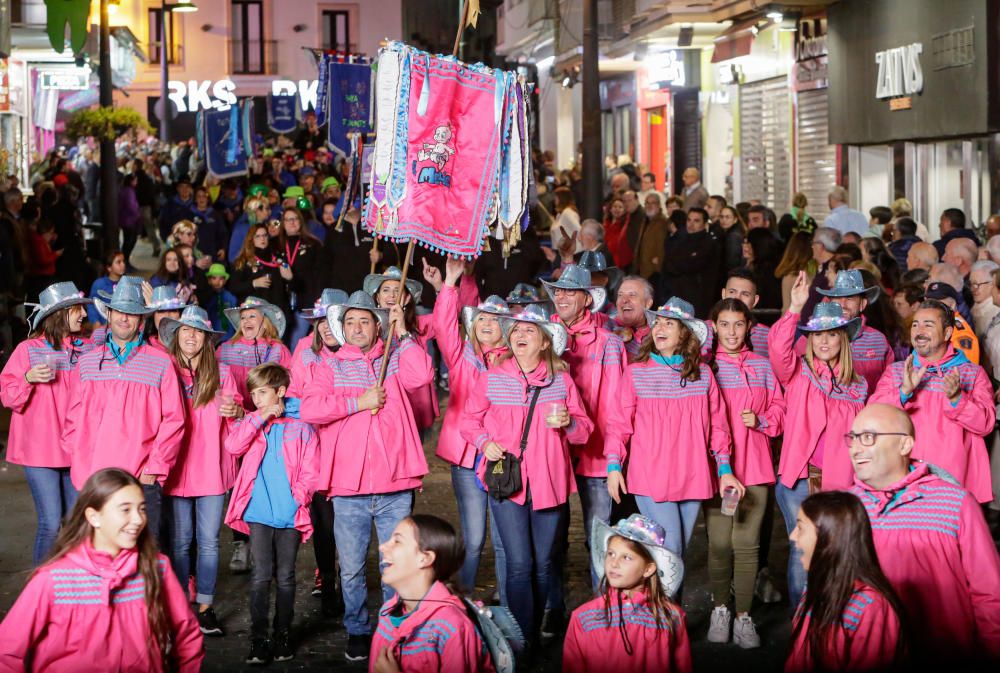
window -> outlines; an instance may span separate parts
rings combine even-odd
[[[322,15],[323,49],[347,52],[352,52],[350,28],[350,12],[346,10],[323,10]]]
[[[148,8],[148,43],[150,47],[150,64],[160,64],[161,51],[160,47],[162,12],[162,8]],[[179,63],[178,46],[179,39],[177,18],[172,12],[168,12],[170,22],[169,27],[169,57],[168,64],[175,64]]]
[[[231,11],[232,28],[230,46],[230,54],[233,74],[266,74],[264,29],[262,0],[232,0]]]

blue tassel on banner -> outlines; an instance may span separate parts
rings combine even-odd
[[[230,106],[229,131],[229,135],[226,156],[226,163],[231,164],[235,163],[237,154],[239,147],[240,125],[239,120],[239,110],[237,105]]]

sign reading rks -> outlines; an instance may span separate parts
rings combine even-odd
[[[876,99],[885,99],[922,93],[923,86],[923,76],[920,59],[923,47],[921,43],[913,43],[908,45],[876,52],[875,59],[878,66],[876,88]]]
[[[201,109],[209,109],[224,110],[237,102],[236,84],[228,79],[214,81],[176,81],[172,80],[168,82],[168,97],[176,105],[178,112],[195,112]],[[300,80],[296,82],[289,80],[273,80],[271,83],[273,96],[297,94],[302,109],[307,110],[315,107],[317,99],[318,80]]]

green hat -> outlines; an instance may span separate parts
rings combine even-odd
[[[305,196],[305,192],[302,186],[291,186],[285,189],[282,199],[296,198],[300,198]]]
[[[248,191],[249,196],[262,196],[266,197],[269,192],[269,187],[265,185],[261,184],[255,184],[250,187]]]
[[[220,263],[215,263],[211,265],[206,273],[206,277],[221,277],[228,280],[230,277],[224,265]]]
[[[328,187],[333,186],[341,187],[341,186],[337,178],[333,176],[329,176],[322,181],[321,186],[321,191],[325,191]]]

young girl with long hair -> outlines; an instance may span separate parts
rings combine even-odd
[[[88,478],[44,565],[37,569],[0,626],[0,659],[6,667],[50,673],[72,673],[82,670],[108,673],[121,670],[199,672],[204,656],[202,636],[180,585],[169,568],[167,557],[157,552],[155,538],[147,528],[143,489],[134,476],[116,467],[98,471]]]
[[[634,514],[612,527],[595,518],[591,554],[592,565],[600,578],[600,595],[577,608],[572,614],[563,646],[563,672],[568,673],[609,673],[613,671],[656,671],[674,673],[689,673],[693,668],[683,609],[670,598],[680,586],[683,575],[683,564],[678,556],[665,547],[665,532],[661,526],[647,517]]]
[[[33,329],[27,340],[17,345],[0,374],[0,402],[11,411],[6,461],[23,466],[37,513],[37,527],[33,551],[33,564],[38,565],[54,542],[62,519],[72,506],[75,492],[70,481],[70,454],[63,450],[60,441],[70,400],[70,380],[81,355],[95,348],[92,342],[78,337],[86,316],[85,307],[91,303],[71,282],[54,284],[42,291],[36,313],[29,317]]]
[[[743,496],[744,488],[734,475],[730,465],[731,437],[719,388],[708,365],[702,362],[700,352],[707,340],[708,328],[704,322],[695,318],[693,305],[673,296],[663,307],[645,311],[651,331],[634,362],[629,365],[620,399],[630,426],[620,438],[609,437],[606,452],[608,459],[608,491],[617,502],[623,493],[634,494],[641,513],[656,522],[666,530],[666,547],[682,557],[688,544],[702,503],[731,485]],[[663,442],[663,437],[672,437],[677,441]]]
[[[532,305],[518,316],[501,318],[500,325],[511,353],[480,375],[466,403],[461,436],[485,456],[476,472],[485,481],[488,461],[503,461],[509,452],[511,468],[520,471],[521,489],[504,498],[495,493],[488,502],[505,551],[507,604],[530,642],[537,640],[543,608],[553,580],[556,543],[568,518],[568,496],[576,489],[569,444],[584,444],[594,428],[561,355],[567,347],[568,333],[562,325],[549,321],[540,307]]]
[[[769,356],[774,373],[784,389],[787,406],[783,447],[779,461],[776,497],[789,533],[794,528],[799,505],[811,492],[849,488],[853,482],[853,470],[848,452],[839,450],[841,436],[849,430],[855,415],[863,408],[869,393],[866,381],[854,371],[850,342],[860,334],[861,318],[848,320],[840,306],[832,302],[818,303],[808,321],[800,325],[800,314],[808,299],[810,283],[803,270],[792,287],[790,310],[773,325],[768,338]],[[790,599],[796,605],[805,585],[805,572],[801,565],[797,546],[791,545],[788,571]],[[799,332],[807,335],[805,353],[800,356],[794,346]]]
[[[797,609],[793,623],[791,650],[785,665],[786,673],[813,671],[876,671],[903,670],[908,646],[904,635],[905,615],[901,602],[881,568],[877,557],[868,515],[862,503],[855,495],[844,492],[825,492],[812,495],[802,502],[790,540],[802,551],[802,563],[808,573],[808,588]]]
[[[754,322],[751,310],[742,300],[722,299],[712,310],[711,319],[715,326],[717,341],[714,357],[715,376],[724,401],[733,443],[730,464],[736,477],[747,489],[734,514],[723,515],[721,499],[717,496],[707,503],[705,513],[709,542],[708,567],[715,607],[711,616],[708,637],[709,642],[729,643],[731,616],[728,605],[731,592],[734,596],[736,620],[732,624],[733,642],[743,648],[760,647],[760,639],[749,613],[753,601],[762,523],[768,504],[769,490],[775,479],[769,439],[782,435],[785,410],[785,401],[768,359],[750,350],[750,329]]]
[[[268,362],[275,362],[289,369],[292,362],[291,354],[281,340],[286,327],[285,316],[279,307],[255,296],[249,296],[237,307],[225,310],[226,317],[232,324],[237,325],[237,331],[231,339],[219,346],[216,353],[218,361],[228,366],[237,386],[244,408],[248,411],[253,411],[253,405],[246,387],[246,376],[252,368]]]
[[[424,514],[414,514],[402,520],[387,541],[378,547],[382,557],[382,582],[397,592],[379,611],[378,626],[372,640],[368,669],[372,673],[437,673],[441,671],[461,671],[465,673],[492,673],[496,668],[461,596],[454,595],[446,584],[461,565],[464,554],[461,543],[452,526],[440,518]]]
[[[799,231],[792,235],[788,242],[783,255],[773,275],[781,281],[782,311],[787,311],[790,303],[790,292],[800,272],[805,271],[810,277],[815,274],[816,264],[812,256],[812,235],[804,231]]]
[[[228,367],[217,363],[213,343],[222,334],[214,330],[204,309],[191,305],[177,319],[167,318],[161,323],[160,334],[178,372],[184,393],[187,421],[184,435],[176,461],[163,487],[164,494],[169,496],[173,515],[171,562],[180,582],[186,585],[190,573],[194,574],[199,625],[204,635],[222,636],[223,631],[213,608],[219,557],[219,538],[226,492],[233,486],[236,474],[236,459],[224,450],[224,444],[231,428],[232,419],[241,417],[244,413],[237,387]],[[193,539],[197,541],[196,568],[190,568],[190,550]]]
[[[164,251],[161,256],[159,265],[156,271],[150,279],[150,285],[154,288],[162,286],[171,286],[175,288],[179,296],[186,300],[191,294],[194,288],[190,281],[188,268],[180,252],[174,249],[169,249]]]

